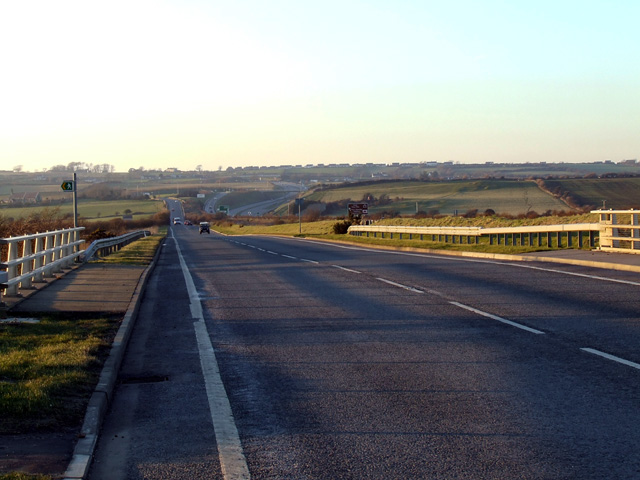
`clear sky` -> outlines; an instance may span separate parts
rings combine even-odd
[[[581,1],[457,0],[323,0],[109,0],[0,0],[0,171],[20,166],[31,172],[70,162],[114,165],[119,172],[135,168],[225,169],[230,166],[333,163],[451,161],[464,162],[585,162],[640,158],[640,2],[636,0]]]

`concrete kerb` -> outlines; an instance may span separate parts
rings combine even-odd
[[[137,317],[142,297],[149,277],[155,267],[163,246],[161,242],[151,263],[140,277],[126,313],[115,337],[108,357],[104,365],[96,388],[89,401],[78,442],[77,442],[70,462],[62,480],[76,480],[85,478],[89,470],[103,420],[109,405],[112,399],[119,371],[129,339]]]

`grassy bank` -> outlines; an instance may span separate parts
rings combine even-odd
[[[160,243],[166,235],[168,227],[164,226],[158,228],[158,233],[140,239],[124,247],[120,250],[108,256],[94,261],[99,263],[137,265],[146,265],[150,263]]]

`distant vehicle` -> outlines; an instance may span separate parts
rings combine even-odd
[[[209,234],[210,234],[210,226],[208,222],[200,222],[199,227],[199,233],[201,234],[205,232]]]
[[[190,226],[194,224],[190,221],[191,220],[186,219],[184,222],[185,227],[186,226]]]
[[[183,222],[181,222],[181,218],[179,217],[175,217],[173,220],[173,224],[175,225],[179,225]]]

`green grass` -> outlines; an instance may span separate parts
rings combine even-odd
[[[67,316],[45,317],[37,324],[0,324],[0,410],[2,414],[0,434],[25,433],[76,426],[80,424],[88,399],[96,384],[100,371],[120,322],[120,318],[79,319]]]
[[[120,218],[125,214],[125,210],[131,210],[134,219],[149,217],[165,209],[163,201],[144,200],[84,201],[79,199],[78,204],[78,216],[87,220],[107,220],[111,218]],[[0,214],[5,217],[12,218],[26,218],[33,214],[42,211],[45,207],[41,205],[37,206],[13,207],[10,208],[6,207],[0,209]],[[61,215],[73,215],[73,207],[71,202],[59,205]]]
[[[286,224],[266,226],[262,225],[249,225],[245,226],[234,224],[211,225],[213,230],[229,235],[241,235],[262,234],[295,236],[300,234],[300,227],[299,223],[289,223]],[[307,222],[302,222],[302,235],[328,235],[333,232],[332,228],[336,221],[330,220],[329,221]]]
[[[545,184],[550,191],[559,188],[563,191],[567,192],[583,205],[592,205],[597,208],[601,208],[605,200],[605,207],[617,209],[640,208],[640,178],[608,178],[594,179],[557,179],[545,180]]]
[[[13,472],[15,473],[0,474],[0,480],[50,480],[53,478],[48,475],[32,475],[23,473],[19,473]]]
[[[224,196],[218,203],[226,205],[232,209],[255,203],[272,200],[283,196],[286,192],[279,190],[273,190],[269,191],[239,191],[231,192]]]
[[[159,228],[159,233],[151,235],[147,237],[139,239],[127,245],[120,250],[93,262],[99,263],[114,264],[141,265],[147,265],[151,262],[160,243],[165,238],[168,228],[165,226]]]
[[[436,210],[444,214],[452,214],[456,211],[461,214],[474,209],[483,212],[489,208],[499,213],[518,214],[532,210],[541,213],[551,210],[569,210],[566,204],[543,191],[533,181],[501,180],[492,179],[445,182],[392,181],[377,182],[363,185],[346,186],[315,191],[304,198],[325,203],[348,199],[352,201],[361,201],[366,194],[372,194],[377,199],[386,194],[392,203],[385,205],[376,205],[372,202],[369,210],[370,214],[393,209],[402,213],[415,213],[417,203],[417,210],[425,211]]]
[[[546,216],[534,218],[518,218],[514,219],[497,216],[479,216],[475,218],[465,218],[461,216],[448,216],[436,218],[425,218],[421,219],[407,218],[402,218],[384,219],[376,222],[376,225],[421,226],[465,226],[492,228],[495,227],[511,227],[545,225],[573,224],[582,223],[598,223],[598,214],[578,214],[567,216]]]

